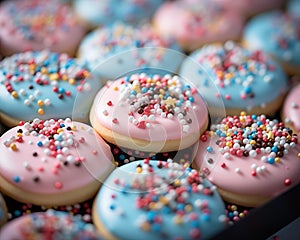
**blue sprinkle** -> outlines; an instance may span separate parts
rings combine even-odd
[[[212,153],[213,152],[213,148],[210,146],[209,146],[206,148],[207,152]]]
[[[268,163],[273,164],[275,163],[275,159],[271,157],[269,157],[267,161]]]
[[[276,153],[278,150],[279,149],[275,146],[273,146],[271,150],[271,151]]]
[[[121,154],[119,157],[120,160],[125,160],[125,155]]]
[[[197,220],[193,220],[191,223],[191,226],[194,228],[198,228],[199,226],[199,222]],[[203,219],[203,216],[202,217]]]
[[[133,91],[132,89],[131,94],[136,95],[137,93],[134,89]]]
[[[205,221],[209,221],[210,220],[210,216],[207,214],[203,214],[202,216],[202,220]]]
[[[156,215],[157,214],[153,211],[150,211],[147,215],[147,220],[152,221],[153,221]]]
[[[158,197],[157,195],[156,195],[152,197],[152,201],[155,202],[157,202],[159,198]]]
[[[115,206],[114,205],[110,205],[110,209],[113,210],[115,210]]]
[[[177,206],[177,210],[184,210],[185,206],[184,204],[178,204]]]
[[[136,40],[134,44],[135,44],[135,48],[136,46],[137,48],[141,46],[141,42],[137,40]]]
[[[194,102],[194,98],[192,97],[190,97],[188,98],[190,102]]]
[[[251,89],[248,85],[247,88],[246,86],[244,90],[245,92],[247,94],[251,93]]]
[[[257,119],[257,117],[254,113],[252,116],[252,119]],[[257,121],[257,123],[258,123],[258,122]],[[260,121],[260,123],[261,123],[261,122]]]
[[[144,87],[141,89],[142,93],[146,93],[147,92],[147,88],[145,87]]]
[[[171,213],[171,209],[168,207],[166,206],[162,208],[162,212],[163,214],[167,214]]]
[[[62,123],[60,125],[61,128],[65,127],[65,125],[66,124]]]
[[[17,210],[15,210],[14,213],[14,215],[18,217],[19,216],[21,216],[21,211]]]
[[[15,181],[13,182],[19,183],[21,180],[19,176],[14,176],[13,180]]]
[[[38,141],[37,144],[37,146],[42,147],[43,145],[44,144],[40,141]]]

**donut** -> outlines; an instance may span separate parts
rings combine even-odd
[[[271,115],[278,110],[281,106],[289,86],[287,77],[281,66],[266,54],[259,50],[249,50],[232,41],[228,41],[224,44],[209,44],[193,52],[183,63],[179,73],[185,75],[194,80],[198,90],[208,105],[210,116],[215,117],[225,117],[224,108],[227,115],[238,115],[242,110],[246,110],[250,114],[262,114]]]
[[[135,25],[143,21],[149,20],[152,16],[155,10],[159,7],[163,0],[125,0],[121,1],[117,0],[76,0],[73,2],[74,10],[77,14],[85,23],[91,27],[102,25],[107,25],[112,23],[116,21],[121,21]]]
[[[4,200],[1,194],[0,192],[0,230],[3,224],[4,226],[4,223],[6,223],[8,217],[7,214],[7,208]]]
[[[112,157],[109,146],[98,136],[90,126],[86,124],[65,119],[53,120],[55,119],[45,120],[35,119],[32,121],[23,123],[9,130],[3,134],[0,140],[0,179],[1,183],[0,188],[2,192],[18,201],[37,205],[54,206],[73,204],[87,200],[94,196],[100,187],[101,183],[114,167]]]
[[[165,38],[156,33],[148,23],[140,26],[134,27],[124,23],[119,22],[112,25],[100,27],[89,33],[82,41],[78,50],[78,58],[88,62],[93,70],[93,74],[97,73],[102,79],[115,79],[137,68],[140,68],[142,72],[146,68],[158,68],[175,72],[185,56],[175,41],[170,39]]]
[[[269,11],[274,9],[278,9],[282,8],[285,2],[285,0],[271,0],[273,1],[267,0],[240,0],[236,2],[233,5],[233,2],[229,0],[212,0],[215,2],[219,4],[225,8],[227,8],[231,10],[239,13],[247,17],[251,17],[262,12]]]
[[[250,20],[245,26],[243,36],[243,44],[248,48],[253,50],[260,49],[270,54],[282,65],[286,72],[292,75],[295,74],[300,74],[300,36],[299,32],[300,20],[300,13],[298,16],[278,10],[279,11],[274,11],[268,12],[258,15]]]
[[[16,0],[11,1],[5,1],[0,4],[0,53],[6,56],[25,51],[40,51],[46,49],[54,52],[67,53],[72,56],[74,55],[79,43],[86,33],[86,29],[84,27],[75,16],[70,6],[64,4],[57,0],[50,1],[42,0],[32,0],[28,1]]]
[[[90,120],[93,127],[106,141],[120,147],[153,153],[176,151],[190,147],[198,141],[200,134],[206,130],[208,123],[208,114],[207,107],[195,88],[178,76],[169,74],[149,74],[139,73],[125,76],[115,81],[108,82],[98,93],[94,100],[90,113]]]
[[[284,101],[281,111],[281,117],[286,125],[290,127],[293,131],[297,133],[297,134],[300,133],[300,125],[299,121],[300,117],[300,110],[299,112],[300,104],[299,93],[300,89],[300,85],[298,83],[298,85],[291,89],[287,95]]]
[[[243,206],[252,207],[258,207],[286,191],[300,182],[300,164],[299,160],[300,154],[300,149],[297,137],[290,128],[285,127],[284,123],[274,119],[270,119],[263,115],[247,115],[244,111],[240,115],[228,116],[220,121],[220,123],[211,125],[211,130],[202,135],[193,165],[202,171],[207,175],[207,179],[217,186],[219,192],[225,201]]]
[[[178,0],[174,1],[167,1],[158,8],[153,18],[153,23],[154,27],[161,35],[175,38],[181,46],[187,53],[195,50],[205,44],[215,42],[223,42],[227,40],[237,40],[240,38],[244,24],[244,18],[237,13],[223,8],[216,4],[210,1],[190,0]]]
[[[89,111],[94,97],[102,85],[99,79],[92,76],[89,66],[65,54],[43,51],[38,52],[25,52],[16,54],[6,58],[0,62],[0,113],[1,121],[6,125],[11,127],[16,125],[21,121],[29,121],[36,117],[44,120],[52,118],[56,119],[61,118],[73,117],[73,120],[88,122]]]
[[[96,227],[105,238],[110,239],[199,239],[208,239],[227,227],[227,221],[224,203],[213,185],[202,177],[200,173],[177,163],[169,162],[141,160],[142,161],[133,162],[116,169],[115,169],[102,186],[94,201],[92,213],[93,221]]]
[[[67,239],[78,240],[84,239],[89,240],[99,240],[103,239],[99,234],[92,224],[87,224],[79,219],[79,218],[70,214],[63,212],[51,210],[46,211],[48,212],[39,212],[26,215],[22,216],[11,221],[4,226],[0,231],[0,239],[11,240],[19,239],[26,240],[37,240],[41,239],[54,240],[63,240]]]

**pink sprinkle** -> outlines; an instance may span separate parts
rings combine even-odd
[[[97,155],[98,154],[97,150],[94,150],[92,151],[93,155]]]
[[[44,170],[45,169],[41,166],[40,166],[36,169],[40,172],[43,172]]]
[[[225,97],[226,100],[230,100],[231,98],[232,97],[228,94],[226,94]]]
[[[116,118],[115,118],[111,121],[115,124],[119,123],[118,122],[118,119]]]
[[[60,182],[58,181],[54,183],[54,187],[58,189],[61,189],[63,186],[64,185]]]
[[[246,99],[247,97],[248,96],[244,93],[241,94],[241,99]]]

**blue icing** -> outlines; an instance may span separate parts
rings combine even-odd
[[[224,46],[208,45],[192,53],[189,58],[185,60],[180,69],[180,75],[187,76],[192,79],[197,86],[200,93],[209,106],[220,108],[224,106],[227,108],[235,108],[239,109],[250,110],[254,107],[262,107],[263,105],[273,101],[286,92],[288,85],[288,80],[286,75],[280,66],[274,61],[261,52],[250,51],[243,48],[238,45],[228,41]],[[195,62],[201,64],[195,67]],[[223,75],[219,78],[218,72]],[[220,101],[224,104],[223,106]]]
[[[298,0],[289,0],[287,4],[287,8],[288,12],[295,15],[299,17],[300,15],[300,1]]]
[[[145,25],[138,27],[134,27],[120,23],[116,23],[102,28],[98,28],[87,35],[82,41],[79,47],[78,54],[80,59],[87,62],[91,65],[93,72],[107,78],[117,78],[121,75],[136,69],[140,69],[140,71],[144,71],[150,68],[157,68],[172,71],[172,72],[176,71],[184,57],[179,46],[172,40],[163,38],[155,33],[153,29],[149,26]]]
[[[300,13],[297,15],[282,12],[278,11],[273,11],[258,15],[249,21],[244,30],[244,39],[248,47],[252,49],[260,49],[265,51],[273,55],[280,60],[295,65],[300,65],[300,36],[299,32],[300,20]]]
[[[6,58],[0,62],[0,111],[7,115],[19,120],[29,121],[37,117],[42,119],[71,117],[81,119],[87,118],[93,99],[97,92],[101,88],[101,84],[99,80],[90,76],[86,78],[90,72],[88,67],[73,59],[69,59],[67,55],[45,52],[27,52],[14,55]],[[30,61],[34,61],[32,72],[30,69]],[[74,79],[73,83],[68,82],[70,79]],[[53,91],[53,87],[57,87],[57,91]],[[41,108],[43,112],[38,112]]]
[[[186,181],[188,175],[198,174],[193,170],[183,168],[176,164],[170,163],[169,167],[158,167],[158,161],[154,161],[150,160],[150,164],[153,170],[154,175],[149,174],[148,169],[149,165],[140,161],[133,162],[116,169],[103,184],[96,198],[95,204],[97,215],[107,230],[113,235],[120,239],[174,239],[178,238],[187,239],[201,235],[201,239],[206,239],[211,237],[226,227],[225,218],[225,207],[223,202],[214,187],[206,180],[197,183],[199,187],[209,191],[208,195],[200,191],[196,193],[190,189],[191,185]],[[168,186],[172,186],[175,190],[181,186],[186,192],[178,197],[185,195],[183,202],[177,202],[176,195],[165,191]],[[155,183],[153,188],[145,187],[146,176],[150,177]],[[183,213],[183,217],[179,218],[175,212],[179,212]],[[149,189],[155,189],[156,194],[150,194]],[[136,173],[137,168],[141,168],[143,173]],[[144,187],[135,187],[135,183],[139,183]],[[174,178],[170,177],[170,172],[175,173]],[[123,193],[124,185],[126,186],[126,194]],[[151,201],[143,204],[148,199]],[[151,209],[147,209],[152,204]],[[115,181],[119,179],[119,183]],[[113,204],[114,208],[110,208]],[[136,208],[139,204],[140,208]]]
[[[134,0],[88,0],[90,1],[82,0],[74,0],[74,8],[78,15],[89,23],[93,25],[106,25],[111,23],[115,21],[122,21],[133,24],[137,24],[141,21],[150,19],[156,10],[164,0],[144,0],[140,1]]]

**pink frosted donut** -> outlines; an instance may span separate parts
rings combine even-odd
[[[282,119],[284,120],[285,124],[289,126],[295,132],[300,133],[300,120],[299,122],[300,116],[300,100],[299,96],[300,90],[300,85],[298,85],[293,88],[290,91],[286,97],[284,103],[282,107]]]
[[[300,163],[299,159],[300,148],[297,137],[290,129],[285,127],[283,123],[276,120],[267,119],[264,115],[247,115],[244,111],[238,116],[229,116],[225,118],[218,124],[211,126],[211,130],[202,136],[194,163],[196,167],[202,170],[208,175],[208,179],[218,187],[220,193],[224,199],[232,203],[252,207],[258,206],[277,196],[300,182]]]
[[[103,179],[109,174],[113,167],[112,157],[109,146],[96,134],[91,127],[85,124],[77,122],[73,122],[69,119],[61,120],[44,120],[34,119],[33,121],[24,123],[9,130],[3,134],[0,140],[0,190],[18,201],[40,205],[52,206],[72,204],[87,200],[93,196],[99,188]]]
[[[46,212],[39,212],[25,215],[13,220],[8,223],[1,229],[0,234],[0,239],[11,240],[21,239],[24,240],[38,240],[42,239],[49,240],[99,240],[103,239],[98,233],[92,224],[87,224],[82,221],[77,217],[67,213],[53,210],[49,210]]]
[[[86,31],[84,27],[79,22],[72,11],[70,6],[64,4],[59,1],[35,0],[26,1],[20,0],[15,0],[11,1],[6,1],[0,4],[0,51],[5,57],[16,53],[30,50],[35,51],[46,49],[56,52],[67,53],[71,55],[74,55],[79,43],[84,36]]]
[[[212,0],[215,2],[226,8],[242,14],[248,17],[262,12],[280,8],[283,7],[285,0],[242,0],[234,1],[234,2],[230,0]]]
[[[92,125],[101,136],[109,142],[121,147],[148,152],[164,152],[175,151],[190,147],[197,142],[202,132],[205,131],[208,123],[208,111],[205,103],[195,89],[190,86],[177,76],[153,74],[142,74],[129,75],[109,83],[99,91],[95,99],[90,112],[90,120]]]
[[[180,45],[187,51],[193,51],[200,47],[206,43],[219,42],[223,42],[227,40],[238,40],[241,34],[244,23],[244,19],[237,13],[220,7],[220,6],[209,1],[191,0],[178,0],[173,2],[166,2],[159,8],[154,16],[153,21],[154,26],[160,34],[177,39]]]

